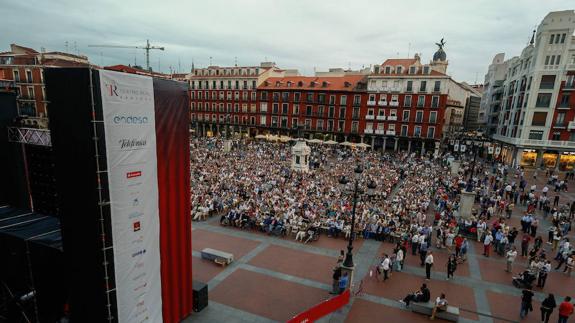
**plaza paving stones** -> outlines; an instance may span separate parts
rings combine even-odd
[[[220,303],[265,317],[277,321],[286,321],[295,315],[330,297],[329,293],[325,290],[306,286],[254,272],[242,269],[238,269],[217,286],[210,294],[210,299]]]
[[[284,247],[271,245],[252,259],[249,263],[251,265],[276,271],[282,273],[294,276],[313,280],[327,284],[331,284],[332,280],[331,276],[332,270],[338,258],[319,255],[307,252]]]
[[[199,252],[205,248],[210,248],[234,254],[234,259],[239,259],[257,246],[259,242],[252,240],[244,239],[223,234],[211,232],[199,229],[193,232],[192,239],[192,249]]]
[[[534,322],[541,322],[540,311],[540,304],[537,300],[533,302],[533,311],[528,314],[527,317],[521,320],[519,315],[520,309],[520,298],[505,294],[488,291],[486,294],[491,310],[493,316],[500,319],[493,319],[494,323],[505,323],[510,321],[515,322],[521,321],[527,323]],[[553,312],[550,322],[557,322],[557,314]]]
[[[353,304],[345,322],[348,323],[362,323],[383,322],[406,323],[430,322],[427,316],[384,305],[361,299],[356,299]],[[442,320],[437,320],[437,322],[445,322]]]

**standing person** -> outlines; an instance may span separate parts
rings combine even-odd
[[[348,285],[348,279],[349,281],[348,273],[344,271],[343,276],[340,277],[339,284],[339,294],[343,293],[347,287]]]
[[[340,250],[340,255],[338,257],[338,264],[341,263],[343,263],[345,257],[344,250]]]
[[[483,256],[489,257],[490,253],[491,244],[493,241],[493,237],[490,231],[488,231],[483,242],[484,250]]]
[[[527,234],[524,234],[522,238],[521,245],[521,256],[525,258],[528,254],[529,243],[531,239],[531,236]]]
[[[396,254],[396,259],[395,263],[396,265],[396,269],[399,273],[401,271],[403,267],[404,253],[402,248],[400,247],[399,247]]]
[[[535,295],[529,287],[527,288],[526,288],[522,291],[520,315],[521,319],[525,318],[529,311],[532,311],[532,297]]]
[[[332,287],[332,292],[331,290],[330,294],[338,294],[339,290],[339,281],[341,277],[342,272],[341,267],[339,261],[338,263],[333,269],[332,280],[333,278]]]
[[[428,251],[427,256],[425,259],[425,260],[426,280],[430,280],[431,269],[433,265],[434,261],[432,252],[430,251]]]
[[[383,281],[385,281],[389,278],[390,264],[390,259],[388,255],[386,254],[384,254],[384,258],[380,266],[384,276]]]
[[[510,273],[512,272],[513,264],[517,256],[517,251],[515,246],[511,246],[513,247],[506,253],[506,264],[507,264],[506,268],[506,272]]]
[[[537,287],[544,288],[546,280],[548,275],[551,270],[551,264],[549,260],[543,262],[539,270],[538,281]]]
[[[559,316],[558,323],[566,323],[568,318],[573,312],[574,307],[572,303],[570,302],[572,297],[568,296],[564,298],[564,300],[559,306]]]
[[[415,233],[414,233],[411,239],[411,243],[412,255],[416,255],[416,253],[419,249],[419,236],[417,232]]]
[[[541,304],[540,310],[541,312],[541,321],[544,323],[548,323],[551,314],[556,306],[556,302],[553,294],[550,293]]]
[[[428,246],[427,248],[427,243],[424,239],[424,241],[420,242],[419,247],[420,262],[420,266],[424,266],[425,259],[427,254]]]
[[[457,268],[457,259],[455,255],[453,254],[452,253],[449,257],[447,264],[447,280],[450,280],[448,279],[453,278],[453,275]]]

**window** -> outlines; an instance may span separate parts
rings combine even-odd
[[[401,127],[401,131],[400,135],[404,137],[407,137],[408,133],[408,126],[406,125],[402,125]]]
[[[560,137],[561,133],[559,132],[554,132],[552,135],[551,141],[552,140],[560,140]]]
[[[277,103],[273,103],[272,106],[272,113],[274,114],[278,114],[279,112],[279,104]]]
[[[403,112],[402,121],[407,122],[409,121],[410,111],[408,110],[404,110]]]
[[[535,126],[545,126],[546,122],[547,114],[547,112],[534,112],[533,115],[532,124],[530,125]]]
[[[260,112],[264,113],[267,112],[267,102],[261,102],[260,105]]]
[[[429,115],[429,123],[433,124],[437,122],[437,112],[435,111],[431,111]]]
[[[548,54],[545,58],[545,64],[543,65],[549,65],[550,57]]]
[[[435,81],[434,84],[434,92],[440,92],[440,89],[441,81]]]
[[[257,96],[255,91],[253,92],[251,92],[251,99],[252,101],[256,101]]]
[[[555,122],[555,126],[560,127],[564,126],[565,124],[565,113],[563,112],[559,113],[558,112]]]
[[[276,116],[272,116],[271,123],[271,127],[277,127],[278,125],[278,117]]]
[[[550,65],[554,65],[555,61],[555,55],[551,55]]]
[[[430,70],[429,66],[424,66],[423,70],[423,74],[430,74]]]
[[[390,74],[391,72],[391,67],[390,66],[386,66],[385,68],[385,72],[386,74]]]
[[[335,112],[335,107],[331,106],[330,105],[328,112],[328,117],[330,118],[334,118]]]
[[[311,119],[305,119],[304,127],[306,130],[310,130],[311,128]]]
[[[354,119],[358,119],[359,117],[359,109],[360,111],[359,107],[354,107],[352,113],[352,118]]]
[[[415,126],[414,131],[414,137],[421,137],[421,126]]]
[[[422,92],[426,92],[427,82],[425,81],[421,81],[419,91]]]
[[[428,127],[427,132],[427,138],[434,138],[435,127]]]
[[[318,103],[323,104],[325,103],[325,94],[321,93],[319,94],[318,95]]]
[[[324,108],[326,107],[322,106],[318,106],[318,110],[317,114],[319,117],[323,117],[324,113]]]
[[[360,104],[361,96],[359,95],[355,95],[353,101],[353,105],[355,106],[359,106]]]
[[[286,116],[282,116],[281,119],[281,127],[283,128],[287,128],[288,124],[288,118]]]
[[[17,70],[15,70],[13,71],[14,81],[19,82],[20,82],[19,71]]]
[[[367,110],[367,115],[372,116],[374,115],[374,110],[375,109],[371,108]]]
[[[434,108],[438,108],[439,106],[439,96],[433,96],[432,99],[431,107]]]
[[[555,34],[551,34],[549,42],[549,44],[553,44],[554,40]]]
[[[409,69],[409,74],[415,74],[416,72],[416,68],[415,66],[411,66]]]
[[[372,130],[373,128],[373,123],[369,122],[367,124],[366,122],[365,130]]]
[[[265,91],[264,91],[262,92],[261,93],[261,100],[266,101],[268,100],[268,96],[266,95],[269,94]]]
[[[34,88],[35,87],[27,87],[28,93],[29,98],[32,99],[35,97]]]
[[[412,96],[410,95],[406,95],[404,98],[404,107],[411,107],[412,101]]]
[[[314,94],[310,92],[306,94],[306,102],[309,103],[313,103],[313,100]]]
[[[298,126],[298,118],[292,118],[292,128],[297,128]]]
[[[415,122],[420,123],[423,121],[423,111],[417,111],[416,114]]]
[[[282,101],[287,102],[289,99],[289,92],[283,92],[282,95]]]
[[[541,89],[553,89],[554,87],[555,80],[556,76],[554,75],[543,75],[541,79],[540,88]]]
[[[543,131],[535,130],[531,130],[529,134],[529,139],[541,140],[543,136]]]
[[[420,95],[419,97],[418,95],[417,107],[423,107],[425,102],[425,97],[424,95]]]
[[[358,131],[359,123],[358,121],[354,121],[352,122],[351,131],[355,133],[359,132]]]
[[[282,103],[282,114],[288,114],[288,104],[286,103]]]
[[[347,103],[347,96],[345,95],[341,95],[340,98],[340,105],[346,105]]]
[[[375,102],[375,94],[369,94],[369,102]]]
[[[551,99],[551,93],[539,93],[537,97],[536,103],[536,107],[547,108],[549,107]]]
[[[311,105],[307,105],[306,108],[306,116],[311,116],[312,114],[312,107]]]
[[[345,119],[346,113],[346,108],[344,107],[340,107],[339,116],[337,116],[341,119]]]
[[[294,104],[293,107],[293,114],[295,115],[299,115],[300,111],[299,110],[299,106],[298,104]]]
[[[278,102],[280,97],[280,93],[278,92],[273,92],[273,100],[274,102]]]
[[[564,32],[561,36],[561,38],[560,43],[564,43],[565,41],[566,35]]]
[[[413,90],[413,81],[409,80],[408,82],[407,80],[407,86],[406,91],[408,92],[412,92]]]
[[[330,95],[329,100],[329,104],[331,105],[335,105],[336,99],[335,95]]]
[[[28,82],[32,83],[33,81],[32,72],[30,70],[26,70],[26,77]]]
[[[317,130],[323,130],[323,128],[324,120],[320,120],[322,119],[318,120],[317,119],[317,123],[316,126]]]
[[[569,107],[569,103],[570,95],[566,93],[563,93],[561,97],[561,98],[560,102],[559,107],[563,108],[567,108]]]
[[[345,131],[345,121],[343,120],[339,120],[338,123],[338,131],[343,132]]]
[[[295,92],[297,93],[294,93],[294,102],[300,102],[300,98],[301,94],[299,92]]]
[[[561,55],[557,55],[556,58],[555,64],[558,65],[560,64],[560,61]]]

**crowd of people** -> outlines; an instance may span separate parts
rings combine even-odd
[[[513,168],[497,163],[463,163],[458,173],[452,174],[447,162],[405,153],[382,154],[377,152],[321,145],[313,146],[309,172],[296,172],[291,169],[291,148],[289,144],[248,141],[234,141],[232,150],[225,149],[221,139],[191,139],[192,214],[193,220],[203,220],[212,215],[219,215],[221,224],[247,230],[257,230],[272,235],[285,236],[304,243],[311,243],[323,235],[334,238],[360,238],[392,242],[395,246],[391,254],[383,254],[375,269],[382,282],[390,279],[392,271],[402,271],[406,256],[418,256],[427,278],[431,279],[434,263],[433,249],[446,249],[450,256],[444,268],[448,279],[453,279],[459,263],[465,262],[471,239],[483,245],[483,255],[490,258],[494,253],[506,259],[506,271],[515,273],[514,264],[518,257],[526,258],[528,266],[513,277],[513,285],[530,290],[535,282],[542,290],[553,267],[569,275],[575,265],[575,250],[568,237],[575,212],[575,201],[561,201],[560,193],[568,189],[569,174],[562,180],[557,174],[547,173],[548,183],[539,189],[535,183],[529,184],[522,167]],[[354,179],[344,186],[338,181],[343,176],[353,179],[354,169],[359,163],[364,167],[357,186],[364,190],[357,199],[355,224],[352,228],[353,192]],[[475,196],[475,206],[470,216],[460,217],[462,191],[468,191]],[[343,275],[335,266],[333,293],[341,292]],[[512,214],[522,213],[519,226],[513,225]],[[422,295],[414,294],[403,300],[407,304]]]

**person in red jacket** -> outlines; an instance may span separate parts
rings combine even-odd
[[[559,308],[559,318],[558,323],[566,323],[568,318],[572,314],[574,310],[574,306],[573,305],[570,301],[571,301],[571,297],[569,296],[568,295],[560,305]]]

